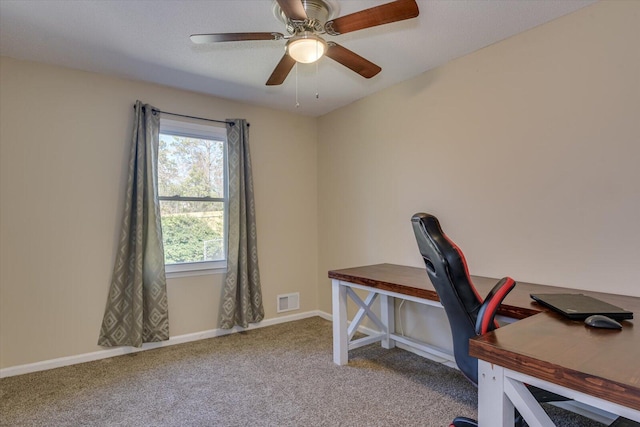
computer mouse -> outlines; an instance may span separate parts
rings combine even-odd
[[[587,325],[595,328],[618,329],[622,329],[622,325],[615,320],[609,317],[602,315],[593,315],[586,318],[584,322]]]

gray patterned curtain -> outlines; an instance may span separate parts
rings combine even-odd
[[[237,325],[246,328],[248,324],[261,321],[264,317],[258,263],[254,197],[249,146],[249,126],[245,119],[228,120],[227,129],[229,176],[229,225],[227,273],[225,281],[220,319],[221,328],[229,329]]]
[[[169,339],[168,310],[163,245],[158,198],[157,173],[159,140],[159,113],[151,106],[137,101],[135,107],[135,118],[128,169],[129,173],[127,185],[124,214],[114,269],[109,294],[99,338],[98,344],[102,346],[131,346],[140,347],[143,342],[163,341]]]

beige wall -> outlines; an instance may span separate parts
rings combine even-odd
[[[2,89],[0,93],[0,191],[1,254],[0,260],[0,367],[7,367],[100,350],[96,344],[113,266],[124,188],[134,100],[138,99],[169,111],[215,118],[246,118],[251,124],[251,143],[257,211],[259,252],[266,318],[276,318],[276,294],[300,292],[300,312],[316,310],[317,233],[316,146],[317,120],[165,87],[11,59],[3,57],[0,66]],[[217,328],[222,275],[169,279],[170,328],[172,336]]]
[[[410,224],[411,215],[422,210],[439,216],[444,229],[465,250],[472,274],[494,277],[510,275],[517,280],[640,296],[640,2],[604,1],[471,54],[329,114],[319,119],[318,165],[319,213],[319,309],[331,311],[331,296],[327,270],[383,262],[422,266]],[[402,317],[416,308],[403,307]]]

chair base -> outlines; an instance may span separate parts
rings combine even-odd
[[[478,425],[477,421],[466,417],[456,417],[452,422],[449,427],[478,427]]]
[[[640,423],[622,417],[618,417],[610,426],[611,427],[640,427]]]
[[[464,417],[456,417],[452,422],[449,427],[478,427],[477,421],[470,418]],[[618,417],[609,427],[640,427],[640,423],[622,417]],[[526,425],[523,419],[518,415],[515,421],[515,426],[521,426]]]

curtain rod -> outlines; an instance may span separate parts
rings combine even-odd
[[[205,121],[206,121],[229,124],[233,126],[236,124],[232,121],[220,120],[205,118],[194,116],[186,115],[175,113],[164,111],[155,108],[151,110],[158,113],[193,119]],[[135,110],[136,106],[134,103],[133,107]],[[251,124],[247,124],[248,127]]]

